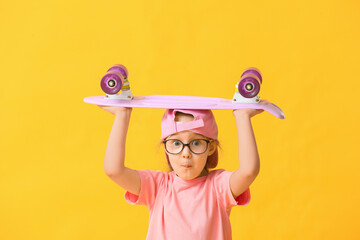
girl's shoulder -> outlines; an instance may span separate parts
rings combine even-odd
[[[209,176],[212,175],[210,176],[215,176],[220,174],[224,172],[228,172],[224,169],[216,169],[214,170],[213,170],[209,172]]]
[[[213,180],[214,181],[215,181],[220,178],[224,177],[228,177],[233,172],[230,172],[224,169],[216,169],[211,171],[210,171],[208,175],[209,179]]]
[[[143,169],[141,170],[136,170],[138,171],[140,175],[145,176],[146,176],[154,178],[169,178],[170,174],[171,176],[171,171],[170,173],[159,170]]]

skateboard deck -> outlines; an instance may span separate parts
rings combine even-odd
[[[177,109],[240,109],[245,108],[258,109],[262,109],[279,118],[284,120],[285,116],[279,107],[272,103],[260,99],[258,95],[262,84],[262,75],[258,69],[252,67],[245,70],[240,79],[235,86],[235,93],[232,99],[228,99],[208,97],[165,95],[133,96],[130,89],[130,85],[128,77],[129,73],[126,67],[120,64],[114,64],[102,78],[100,82],[101,89],[107,94],[104,96],[96,96],[84,98],[84,101],[91,104],[107,106],[116,106],[136,108],[154,108]]]
[[[176,109],[241,109],[245,108],[258,109],[262,109],[279,118],[284,120],[285,116],[279,107],[272,103],[261,100],[257,103],[240,103],[234,102],[230,99],[207,97],[188,96],[166,95],[151,95],[147,96],[134,96],[131,100],[113,99],[107,99],[103,96],[94,96],[85,98],[84,102],[91,104],[107,106],[116,106],[136,108],[153,108]]]

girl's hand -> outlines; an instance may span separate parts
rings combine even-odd
[[[233,110],[233,114],[235,117],[240,116],[246,116],[250,118],[258,114],[263,112],[265,110],[261,109],[251,109],[247,108],[245,109],[239,109]],[[259,102],[263,104],[266,103],[264,104],[270,103],[266,100],[262,100]]]
[[[109,106],[107,106],[97,105],[101,108],[111,113],[112,114],[116,115],[124,113],[129,114],[132,112],[132,108],[128,107]]]

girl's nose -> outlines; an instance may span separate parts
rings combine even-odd
[[[190,158],[191,156],[191,152],[189,148],[189,146],[185,146],[183,150],[182,151],[182,157],[185,158]]]

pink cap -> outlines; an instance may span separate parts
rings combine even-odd
[[[163,140],[168,136],[178,132],[189,130],[196,133],[200,134],[213,139],[217,140],[218,136],[218,130],[216,122],[213,114],[211,110],[206,110],[184,109],[167,109],[165,112],[161,121],[161,128],[162,132],[161,136],[161,140]],[[181,122],[175,122],[175,112],[180,112],[193,115],[194,119],[193,121],[183,123]],[[210,168],[216,167],[218,162],[218,149],[212,155],[208,157],[208,162],[207,166]],[[167,154],[166,155],[167,159],[169,163],[169,160]]]

